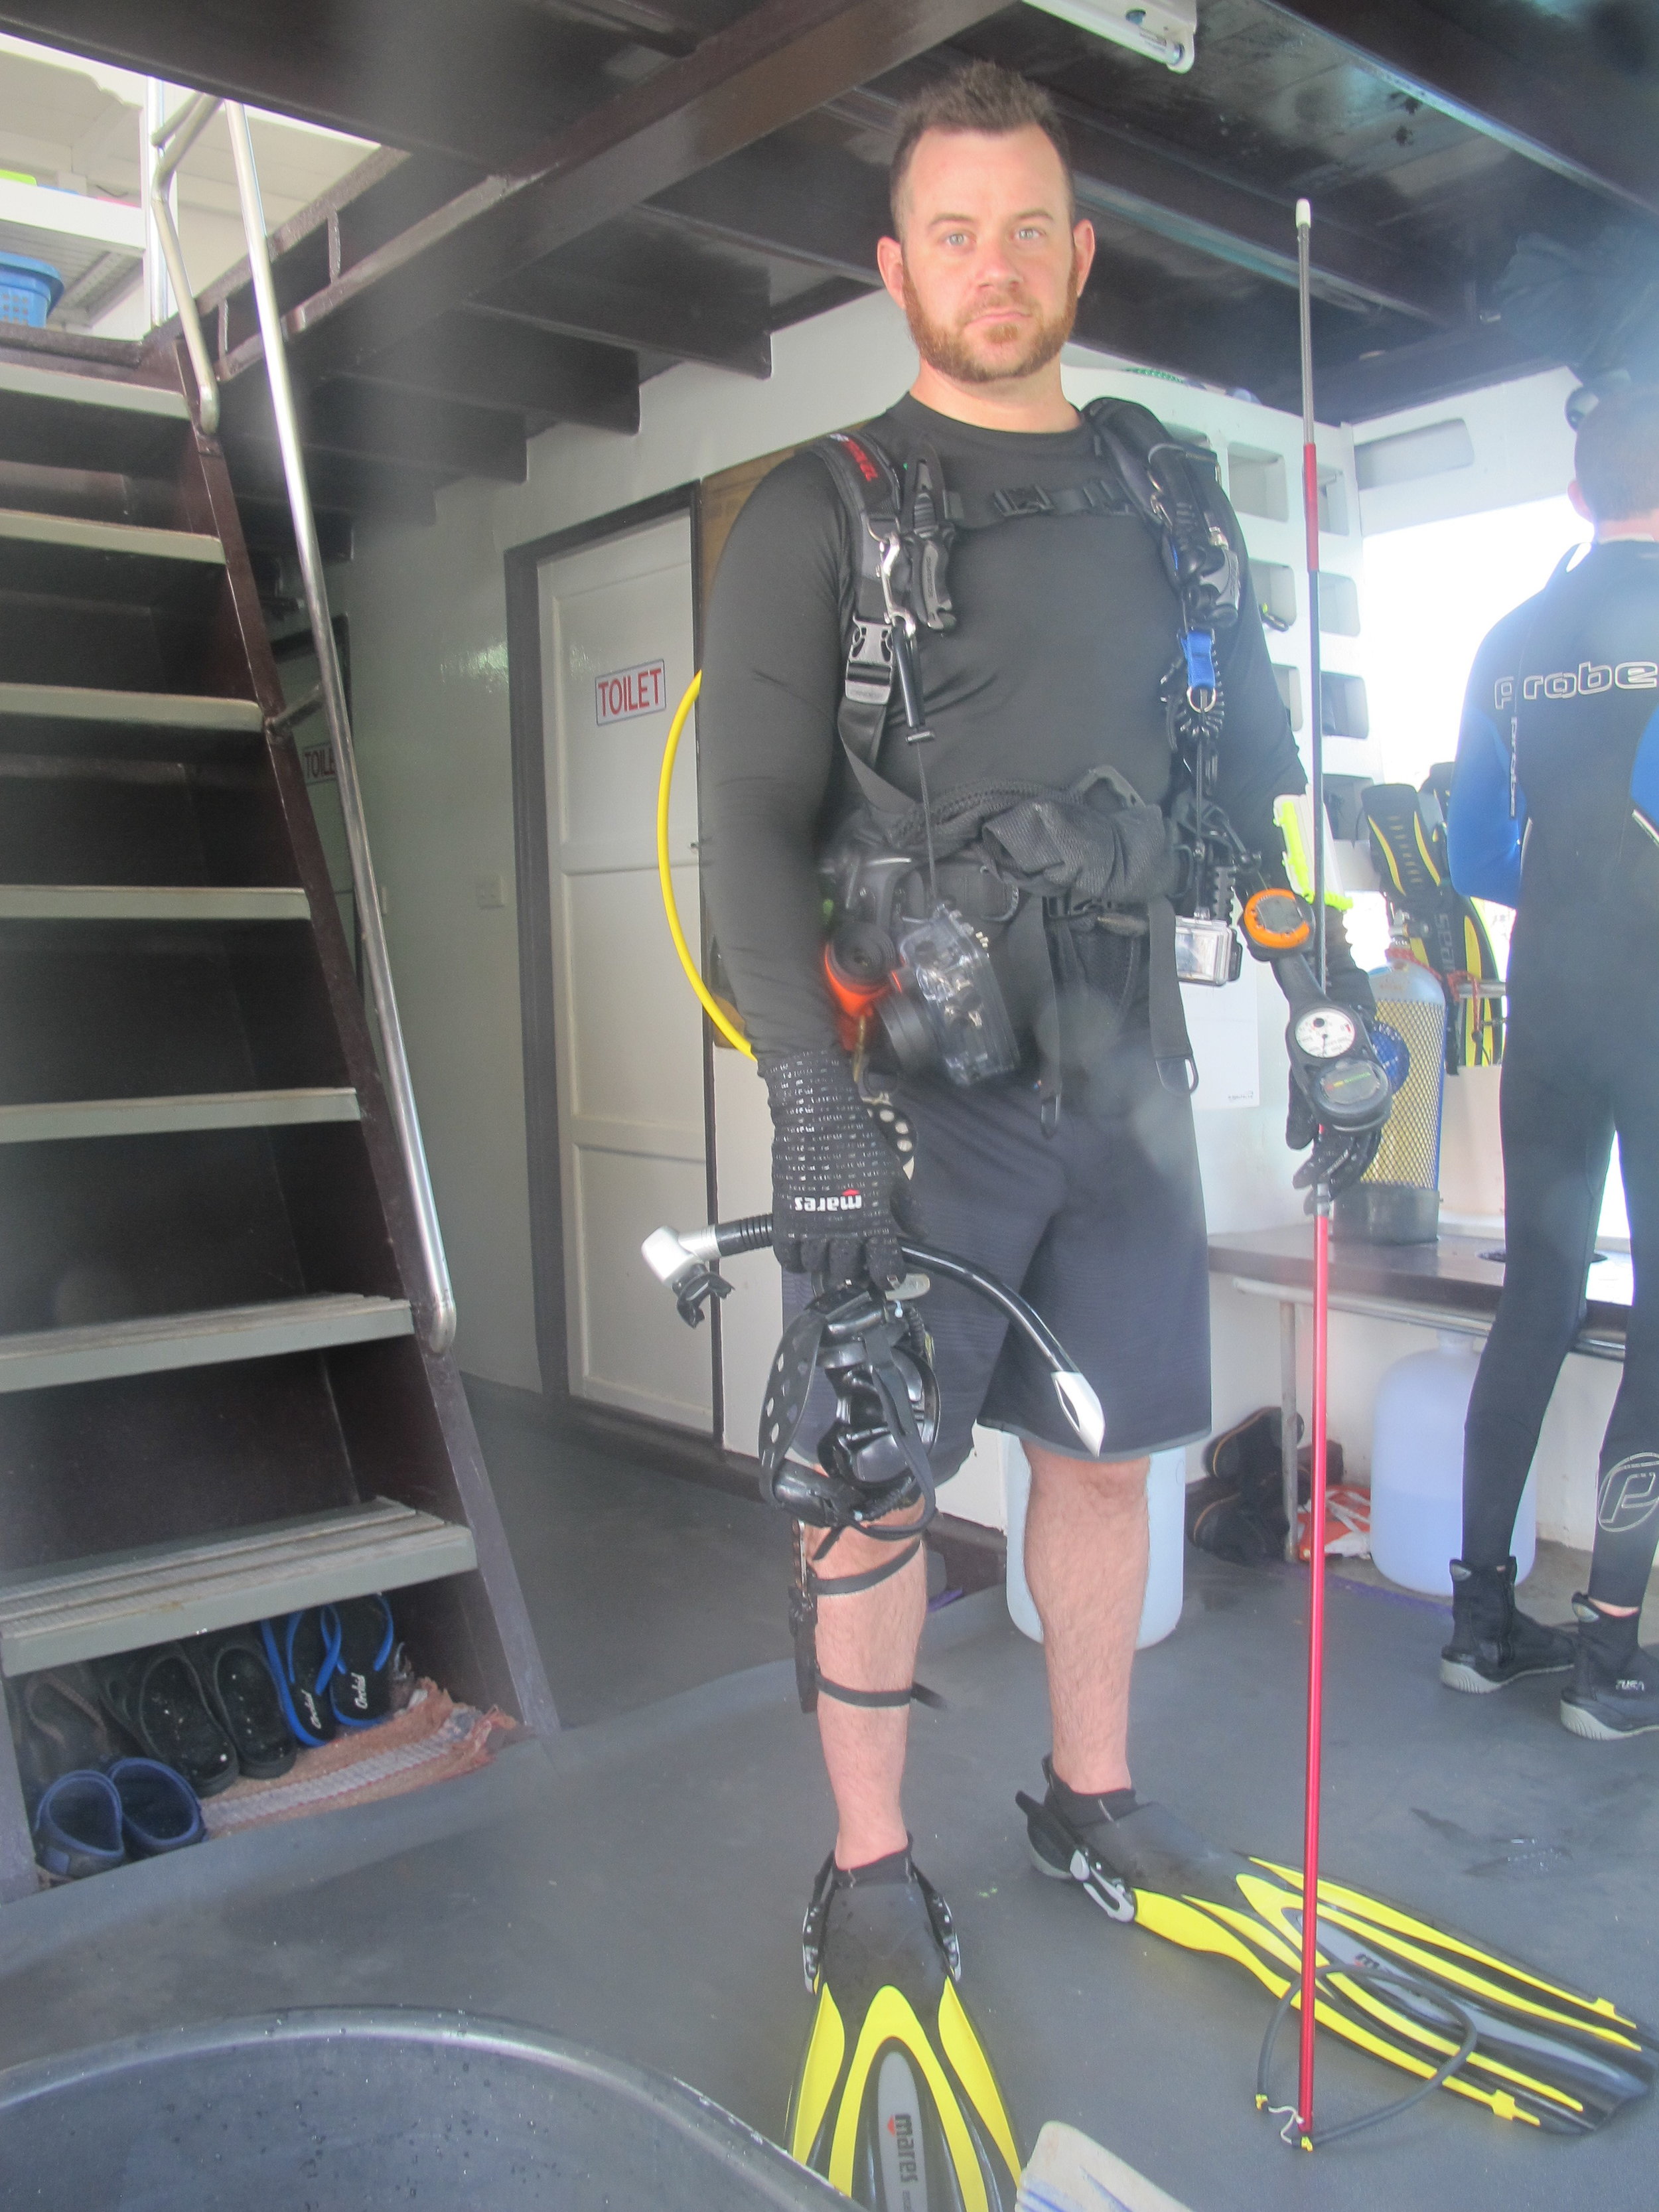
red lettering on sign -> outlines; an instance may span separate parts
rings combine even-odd
[[[668,702],[665,661],[658,660],[599,676],[595,684],[596,716],[601,725],[664,711]]]

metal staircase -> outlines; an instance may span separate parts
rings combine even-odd
[[[446,1340],[411,1108],[389,1104],[299,767],[222,455],[192,423],[175,347],[125,349],[79,341],[73,358],[0,344],[0,1670],[9,1676],[374,1589],[389,1590],[416,1662],[461,1698],[501,1705],[543,1732],[557,1723]],[[33,1889],[35,1868],[12,1747],[0,1741],[0,1895]]]

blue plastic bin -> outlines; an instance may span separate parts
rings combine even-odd
[[[0,252],[0,322],[42,328],[65,288],[60,272],[50,264],[20,255]]]

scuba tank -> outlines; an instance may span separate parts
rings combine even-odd
[[[1360,1181],[1336,1195],[1334,1224],[1337,1237],[1382,1244],[1433,1243],[1437,1237],[1439,1209],[1438,1174],[1446,1051],[1447,1006],[1440,980],[1398,939],[1389,947],[1388,964],[1369,976],[1377,1011],[1371,1037],[1394,1084],[1394,1103],[1375,1158]]]

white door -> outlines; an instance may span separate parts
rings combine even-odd
[[[641,1241],[658,1225],[696,1226],[708,1217],[702,1015],[677,961],[664,919],[656,871],[655,809],[661,754],[673,709],[693,675],[690,526],[678,516],[545,563],[540,573],[550,869],[569,1376],[574,1395],[708,1433],[714,1415],[709,1329],[689,1330],[639,1255]],[[675,890],[689,943],[700,943],[695,764],[689,731],[670,815]]]

